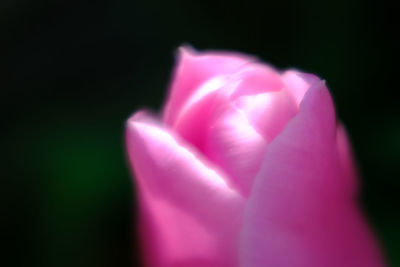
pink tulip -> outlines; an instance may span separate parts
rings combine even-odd
[[[178,61],[167,102],[160,118],[141,110],[128,119],[126,136],[129,158],[136,177],[140,210],[139,223],[143,259],[146,266],[237,266],[368,267],[384,265],[377,245],[357,204],[357,175],[345,130],[336,119],[332,100],[324,81],[313,75],[291,70],[282,73],[252,57],[235,53],[219,52],[200,53],[186,47],[179,49]]]

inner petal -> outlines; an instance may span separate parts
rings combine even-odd
[[[305,94],[312,85],[320,80],[318,77],[312,74],[300,72],[301,71],[292,70],[288,70],[282,74],[282,80],[285,84],[288,89],[295,98],[298,105],[300,105],[301,102]]]
[[[237,108],[241,109],[242,101],[245,107],[244,111],[250,110],[250,114],[256,109],[257,118],[266,116],[265,111],[267,104],[274,109],[279,109],[277,114],[272,114],[274,117],[274,125],[270,126],[271,118],[267,118],[265,122],[255,120],[253,115],[247,116],[252,125],[260,132],[262,136],[272,139],[271,135],[275,136],[282,128],[276,122],[281,121],[284,126],[287,118],[291,118],[292,114],[292,109],[286,110],[286,106],[287,98],[291,98],[290,94],[281,93],[285,88],[280,76],[276,70],[264,64],[256,63],[250,63],[245,65],[234,73],[217,75],[205,81],[198,87],[191,94],[180,109],[171,127],[187,141],[195,146],[201,151],[203,151],[205,139],[205,130],[214,119],[219,116],[222,107],[234,103]],[[264,128],[268,128],[268,133],[264,133]],[[271,96],[265,93],[267,92],[271,93]]]
[[[232,82],[228,76],[221,75],[209,80],[202,84],[188,100],[181,110],[172,127],[174,131],[200,151],[204,150],[205,135],[207,127],[208,127],[212,120],[219,112],[222,106],[224,106],[229,100],[229,96],[233,91],[238,82]]]
[[[240,85],[236,88],[232,98],[234,99],[241,96],[247,95],[251,95],[274,91],[280,91],[285,86],[279,74],[276,70],[266,64],[254,63],[251,64],[247,64],[241,71],[238,71],[235,75],[237,80],[240,80]]]
[[[267,145],[264,139],[253,127],[243,112],[236,108],[231,103],[224,111],[210,126],[207,133],[204,154],[212,161],[222,168],[229,176],[233,185],[246,197],[248,196],[255,176],[260,166],[264,154],[266,150]]]
[[[269,144],[283,129],[287,123],[293,116],[297,114],[298,110],[297,104],[293,96],[292,96],[285,87],[283,90],[259,94],[239,97],[235,102],[236,107],[244,113],[251,124],[265,140]]]
[[[227,75],[232,74],[240,70],[242,66],[250,62],[254,62],[256,59],[246,55],[230,52],[198,52],[194,49],[186,46],[187,47],[181,47],[178,52],[177,61],[169,93],[168,100],[164,109],[163,116],[164,122],[168,125],[173,124],[187,100],[198,88],[208,80],[218,75]]]

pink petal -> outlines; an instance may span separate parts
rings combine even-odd
[[[344,187],[344,192],[355,195],[357,192],[358,180],[357,182],[358,173],[356,163],[353,156],[352,147],[347,134],[345,127],[340,123],[337,127],[336,138],[337,142],[337,146],[339,158],[339,163],[341,167],[343,182],[346,185],[347,189],[346,191]]]
[[[239,109],[243,101],[244,109],[251,107],[254,111],[255,103],[245,100],[251,100],[267,92],[271,93],[268,103],[261,103],[257,107],[259,112],[256,118],[253,113],[248,116],[251,121],[263,136],[267,136],[269,140],[281,130],[286,123],[297,111],[297,106],[289,93],[284,92],[284,86],[278,73],[267,65],[254,63],[249,63],[231,74],[217,75],[202,83],[187,99],[172,124],[170,125],[181,137],[201,151],[204,152],[206,130],[215,119],[230,102],[238,103]]]
[[[308,90],[300,106],[300,111],[268,147],[261,169],[257,176],[245,211],[244,224],[241,237],[241,265],[246,266],[298,266],[305,267],[324,266],[328,267],[345,266],[351,267],[382,266],[378,250],[369,230],[360,214],[353,195],[342,194],[343,189],[349,185],[342,178],[336,140],[336,123],[332,100],[324,84],[320,82]]]
[[[228,102],[230,96],[236,87],[237,83],[230,81],[229,77],[225,76],[217,76],[212,79],[208,80],[198,88],[194,94],[188,99],[173,123],[170,128],[186,141],[197,148],[198,150],[203,151],[204,149],[204,145],[206,130],[213,119]]]
[[[241,82],[232,96],[233,100],[234,99],[240,96],[247,95],[252,95],[269,92],[282,90],[286,85],[283,83],[279,74],[276,70],[269,66],[265,64],[257,63],[252,63],[247,65],[235,74],[235,79]]]
[[[285,71],[282,75],[282,79],[285,84],[289,90],[293,95],[295,98],[299,106],[305,94],[310,87],[316,83],[317,83],[321,80],[318,77],[313,74],[300,72],[301,71],[291,70],[287,70],[289,71]]]
[[[127,122],[127,144],[130,161],[136,174],[136,178],[139,188],[139,199],[141,215],[140,230],[143,237],[145,260],[148,266],[206,266],[231,266],[236,263],[237,256],[237,233],[240,226],[244,201],[238,193],[232,190],[221,173],[186,144],[157,125],[152,118],[142,112],[135,115]]]
[[[181,47],[179,50],[177,67],[176,67],[167,103],[164,110],[164,120],[168,125],[172,125],[178,116],[187,99],[197,90],[199,86],[211,78],[217,76],[230,74],[236,72],[241,67],[249,62],[255,61],[255,59],[238,53],[220,52],[213,52],[199,53],[189,47]]]
[[[278,135],[293,116],[298,112],[298,108],[294,98],[286,88],[282,89],[282,90],[248,96],[244,96],[237,99],[235,103],[238,108],[243,111],[253,127],[262,135],[267,143],[269,143]]]
[[[212,123],[207,128],[207,134],[204,154],[211,160],[224,169],[239,192],[248,197],[254,177],[258,170],[267,147],[267,144],[262,136],[255,130],[241,110],[237,109],[232,105],[227,105],[226,110]]]

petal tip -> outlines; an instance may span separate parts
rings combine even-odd
[[[139,110],[129,117],[126,123],[127,126],[134,126],[135,124],[136,123],[142,121],[146,118],[149,117],[149,112],[146,110]]]
[[[183,45],[179,46],[175,54],[177,59],[180,60],[184,58],[191,57],[195,56],[197,53],[196,49],[191,45],[189,44],[181,44]]]
[[[153,115],[151,111],[147,110],[141,110],[139,111],[134,113],[126,122],[126,128],[127,132],[136,131],[138,131],[141,125],[147,125],[156,127],[161,125],[160,121],[158,120],[156,116]]]

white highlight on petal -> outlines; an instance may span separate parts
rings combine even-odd
[[[190,99],[188,102],[188,106],[189,105],[193,102],[195,102],[202,98],[206,95],[219,89],[227,83],[226,77],[222,76],[218,76],[209,80],[202,85],[195,93]]]
[[[224,87],[225,91],[227,89],[226,85],[228,84],[228,80],[226,76],[220,75],[208,80],[201,86],[194,93],[185,104],[180,113],[180,117],[181,116],[195,103],[199,101],[206,96]]]
[[[267,123],[269,119],[270,120],[269,116],[265,115],[273,112],[272,108],[273,100],[273,96],[269,91],[268,93],[264,93],[248,96],[243,96],[238,99],[235,104],[236,106],[245,117],[248,118],[249,122],[261,135],[265,135],[262,131],[259,126],[258,120],[265,120]],[[269,142],[268,138],[266,141]]]
[[[272,95],[268,92],[269,93],[264,93],[248,96],[244,96],[240,98],[237,102],[238,104],[238,108],[243,112],[247,114],[247,117],[253,118],[257,117],[261,114],[267,109],[270,104],[272,100]]]
[[[226,120],[226,125],[233,131],[232,135],[238,140],[252,140],[257,139],[262,140],[262,138],[256,130],[252,127],[250,122],[242,110],[235,108],[236,112],[237,112],[241,115],[239,116],[235,115],[235,113],[232,113]]]

